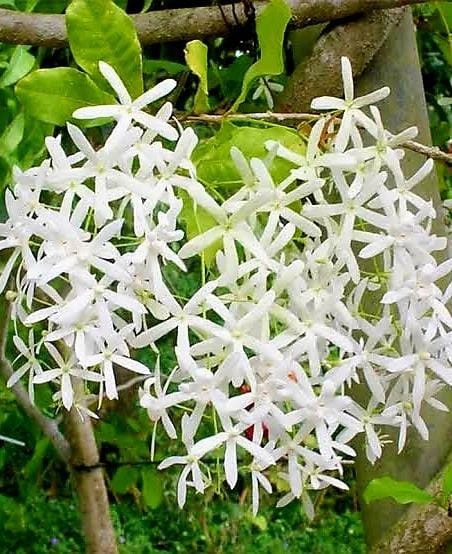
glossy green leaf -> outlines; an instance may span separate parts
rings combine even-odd
[[[46,154],[45,139],[46,136],[53,135],[53,125],[38,120],[25,114],[24,134],[22,139],[18,146],[16,153],[16,157],[20,162],[20,167],[24,170],[40,162]]]
[[[42,121],[58,125],[63,125],[72,118],[72,113],[80,107],[115,103],[114,97],[99,89],[89,76],[73,68],[54,68],[50,69],[41,69],[33,72],[19,82],[16,87],[16,93],[28,114]]]
[[[109,86],[100,73],[98,67],[99,61],[103,61],[111,65],[119,75],[132,97],[136,99],[143,91],[141,48],[134,25],[130,17],[120,8],[110,0],[73,0],[66,11],[66,22],[70,47],[77,64],[92,76],[95,81],[105,87]]]
[[[256,18],[256,29],[260,50],[260,58],[247,71],[244,78],[241,93],[233,105],[232,110],[236,110],[241,103],[245,100],[250,87],[254,80],[259,77],[274,75],[278,75],[284,71],[283,47],[286,28],[291,18],[291,10],[284,0],[272,0]]]
[[[448,465],[444,472],[443,479],[443,495],[447,498],[452,495],[452,464]]]
[[[411,482],[394,480],[390,477],[375,478],[368,484],[363,494],[364,500],[368,503],[373,501],[391,497],[397,502],[401,504],[415,503],[420,504],[425,504],[433,501],[434,497],[424,490],[421,489]]]
[[[185,58],[188,66],[191,70],[199,79],[199,84],[194,99],[194,113],[202,113],[208,111],[209,107],[208,94],[208,68],[207,59],[208,49],[206,45],[199,40],[194,40],[187,43],[185,50]]]
[[[27,48],[23,46],[17,46],[15,49],[7,67],[0,78],[0,87],[7,87],[17,82],[30,72],[35,62],[35,57],[27,51]]]
[[[155,509],[160,505],[163,499],[163,490],[161,477],[155,468],[150,467],[143,468],[141,473],[142,477],[142,495],[144,503],[148,508]]]
[[[120,466],[116,471],[112,478],[111,485],[113,491],[119,494],[124,494],[128,492],[131,487],[135,486],[138,480],[139,474],[138,470],[134,467],[130,466]]]
[[[190,197],[182,191],[181,196],[183,200],[183,208],[180,216],[183,222],[185,223],[187,240],[189,240],[205,232],[217,224],[216,220],[206,211],[202,208],[195,205]],[[204,260],[207,267],[210,267],[214,260],[216,253],[222,245],[221,241],[217,241],[204,250]]]
[[[3,133],[0,138],[0,156],[5,157],[9,156],[17,147],[21,141],[23,137],[24,133],[24,113],[20,112],[13,120]]]
[[[234,146],[241,150],[247,159],[254,157],[263,159],[269,154],[264,145],[267,140],[274,140],[295,151],[302,154],[305,152],[305,140],[295,130],[280,126],[259,127],[240,126],[227,122],[213,138],[200,142],[193,155],[193,160],[197,168],[197,175],[207,187],[227,189],[228,195],[239,189],[242,185],[239,173],[230,155],[231,147]],[[281,158],[275,158],[270,165],[269,170],[276,182],[282,181],[295,165]]]

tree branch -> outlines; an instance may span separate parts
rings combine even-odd
[[[335,96],[341,95],[343,89],[340,58],[345,55],[350,59],[355,79],[362,74],[364,70],[384,43],[390,31],[403,17],[404,9],[398,9],[373,11],[354,19],[341,22],[323,34],[317,41],[310,56],[297,66],[289,78],[284,90],[277,100],[277,108],[282,112],[299,111],[306,111],[314,98],[322,95]]]
[[[43,415],[39,409],[31,402],[27,391],[21,383],[16,383],[11,389],[15,395],[18,404],[29,417],[34,421],[44,434],[51,442],[62,461],[69,465],[70,455],[70,447],[68,442],[58,428],[57,424],[54,420]],[[6,309],[2,311],[2,324],[0,328],[0,375],[7,381],[13,373],[13,369],[5,354],[8,330],[9,326],[11,306],[7,303]]]
[[[249,120],[286,122],[307,121],[317,121],[322,115],[312,113],[256,112],[252,113],[209,114],[191,115],[181,115],[178,119],[182,121],[197,123],[220,124],[227,120],[240,120],[244,121]],[[436,147],[430,147],[411,140],[403,143],[399,146],[424,155],[435,160],[440,161],[448,165],[452,166],[452,155],[445,152]]]
[[[65,410],[63,415],[66,435],[71,446],[71,472],[74,486],[78,496],[87,554],[117,554],[118,550],[110,513],[108,494],[105,482],[103,469],[100,463],[99,452],[95,439],[94,431],[91,419],[87,417],[81,418],[77,409],[73,406],[69,412]],[[75,394],[84,395],[83,382],[75,378],[73,384]]]
[[[153,11],[148,13],[132,15],[140,40],[144,44],[153,44],[167,42],[183,41],[228,35],[236,27],[245,26],[249,20],[243,2],[237,2],[233,11],[231,4],[222,7],[222,11],[216,6]],[[0,8],[0,42],[18,44],[26,44],[57,48],[67,45],[67,35],[64,15],[23,13]],[[426,2],[422,0],[313,0],[309,1],[289,0],[292,11],[292,27],[297,28],[324,22],[346,18],[374,10],[379,10]],[[260,0],[253,3],[257,15],[268,3]]]

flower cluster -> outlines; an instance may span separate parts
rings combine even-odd
[[[68,124],[68,131],[77,151],[67,156],[58,137],[46,139],[50,158],[37,168],[15,173],[15,187],[5,195],[9,220],[0,226],[0,248],[13,250],[0,279],[3,290],[14,267],[16,288],[10,292],[18,334],[13,338],[23,363],[10,379],[10,385],[28,373],[30,396],[36,383],[52,382],[56,388],[55,399],[66,407],[89,411],[83,403],[84,390],[72,385],[83,379],[86,393],[97,387],[99,397],[117,398],[116,367],[149,376],[140,390],[139,402],[156,426],[160,422],[170,439],[182,438],[184,453],[164,459],[160,467],[182,464],[178,487],[178,503],[184,505],[188,487],[202,493],[209,483],[208,460],[223,458],[224,476],[231,489],[237,484],[239,468],[251,475],[253,511],[258,509],[260,489],[271,492],[270,468],[275,465],[288,488],[279,505],[301,498],[308,515],[314,513],[309,493],[331,485],[344,489],[343,465],[355,456],[350,439],[363,432],[369,461],[380,458],[385,439],[380,427],[391,426],[398,430],[398,447],[402,451],[411,425],[427,440],[429,434],[422,415],[426,404],[441,410],[448,409],[435,397],[443,386],[452,384],[452,318],[446,306],[452,294],[452,284],[443,292],[438,283],[452,271],[452,259],[438,264],[435,255],[446,247],[446,239],[432,234],[433,204],[418,196],[414,188],[434,167],[430,159],[412,176],[406,177],[401,170],[402,144],[417,133],[413,127],[395,136],[384,129],[376,103],[390,93],[387,87],[356,99],[349,60],[342,59],[345,99],[322,97],[313,101],[313,109],[335,111],[335,117],[319,118],[311,130],[304,154],[268,140],[266,159],[248,159],[234,146],[230,153],[243,183],[221,203],[198,181],[191,155],[198,141],[193,129],[170,125],[171,104],[164,104],[154,117],[142,108],[167,94],[176,84],[168,79],[133,101],[112,68],[102,62],[99,68],[117,94],[120,104],[76,110],[75,118],[112,117],[116,123],[104,145],[95,150],[77,127]],[[215,262],[201,288],[184,302],[173,291],[163,267],[169,263],[185,272],[187,259],[204,253],[207,248],[216,250]],[[158,348],[160,338],[174,335],[177,364],[175,368],[150,368],[131,358],[131,349]],[[187,242],[180,224],[183,200],[187,199],[209,214],[210,227]],[[286,160],[291,168],[284,179],[275,181],[270,168],[277,157]],[[352,383],[361,383],[368,388],[368,401],[359,404],[350,394]],[[27,345],[19,335],[21,325],[30,327]],[[160,137],[176,143],[173,150]],[[38,341],[32,329],[41,329]]]

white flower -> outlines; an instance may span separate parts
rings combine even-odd
[[[57,349],[50,343],[45,344],[47,350],[58,367],[54,369],[50,369],[42,372],[34,376],[33,381],[34,384],[40,384],[60,379],[61,383],[61,396],[64,407],[69,411],[73,404],[74,394],[71,381],[71,376],[95,382],[100,382],[104,379],[100,374],[78,367],[77,360],[74,354],[70,355],[69,359],[65,360]]]
[[[270,81],[268,78],[263,77],[258,79],[258,85],[252,96],[252,100],[256,100],[263,96],[269,109],[272,110],[274,106],[274,102],[273,97],[271,93],[273,91],[277,93],[281,92],[285,88],[282,84]]]
[[[106,105],[93,107],[79,108],[74,112],[73,117],[81,119],[92,119],[106,117],[113,117],[118,120],[125,120],[129,124],[134,121],[170,140],[176,140],[178,136],[177,131],[162,119],[151,115],[142,110],[149,104],[169,94],[175,87],[177,83],[171,79],[167,79],[158,84],[154,87],[143,94],[133,101],[130,95],[115,70],[105,62],[99,61],[99,70],[116,93],[121,104]]]
[[[362,97],[354,98],[354,88],[352,68],[349,60],[346,56],[341,58],[342,76],[344,91],[344,99],[325,96],[314,99],[311,104],[311,108],[319,110],[339,110],[343,112],[340,128],[334,141],[336,150],[340,152],[344,151],[348,143],[352,128],[355,122],[362,122],[366,116],[359,110],[364,107],[376,103],[387,97],[390,93],[390,89],[387,86]]]

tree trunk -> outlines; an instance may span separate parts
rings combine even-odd
[[[99,454],[90,417],[85,416],[83,421],[74,406],[70,412],[66,412],[64,419],[66,435],[71,447],[72,454],[70,464],[73,485],[77,493],[87,554],[117,554],[116,538],[111,520],[108,496],[103,471],[99,465]],[[75,387],[83,385],[74,383]]]

